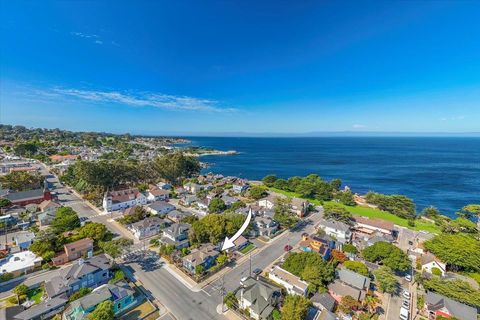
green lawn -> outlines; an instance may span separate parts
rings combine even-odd
[[[39,288],[32,289],[27,292],[27,296],[29,300],[33,300],[37,304],[41,302],[41,299],[44,293],[43,287],[39,287]]]
[[[245,254],[252,250],[255,246],[253,243],[249,243],[246,247],[239,251],[243,254]]]
[[[372,218],[376,218],[392,222],[397,225],[411,229],[420,231],[421,230],[433,233],[440,233],[440,228],[434,224],[425,221],[419,220],[415,220],[415,226],[413,227],[408,226],[407,220],[387,212],[377,209],[367,207],[359,206],[346,206],[342,204],[338,204],[343,206],[354,215],[362,216]],[[271,191],[278,193],[283,194],[290,197],[300,197],[294,192],[285,191],[273,188],[270,188]],[[314,199],[308,199],[309,202],[315,205],[322,205],[321,201]]]

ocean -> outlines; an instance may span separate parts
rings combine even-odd
[[[388,194],[402,194],[414,199],[419,213],[425,207],[432,205],[440,209],[442,213],[451,217],[463,206],[470,203],[480,203],[480,138],[456,137],[312,137],[304,138],[194,137],[187,137],[194,145],[214,148],[220,150],[237,150],[240,154],[228,156],[202,156],[201,161],[211,164],[205,171],[244,177],[253,180],[259,180],[270,173],[282,178],[286,178],[297,175],[302,176],[314,173],[327,180],[338,178],[353,191],[361,194],[372,191]]]

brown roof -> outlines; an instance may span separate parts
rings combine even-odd
[[[77,158],[77,155],[53,155],[49,157],[52,161],[70,160],[73,160]]]
[[[170,192],[169,190],[165,190],[157,188],[153,188],[149,190],[149,193],[153,195],[154,196],[158,196],[170,194]]]
[[[107,192],[107,196],[109,196],[112,198],[112,202],[126,202],[134,199],[140,196],[141,195],[140,191],[136,188],[132,188],[130,189],[126,189],[114,191],[111,191]]]
[[[393,231],[394,227],[394,225],[392,222],[379,219],[372,219],[359,216],[353,218],[356,222],[374,227],[383,229]]]
[[[65,244],[65,248],[68,250],[75,248],[75,250],[81,249],[85,249],[90,247],[93,246],[94,241],[92,239],[88,238],[84,238],[84,239],[79,240],[71,243]]]
[[[40,210],[43,211],[47,208],[53,207],[51,208],[57,208],[61,207],[61,205],[57,203],[50,200],[43,200],[39,205]]]

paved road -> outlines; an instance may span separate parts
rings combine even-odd
[[[208,296],[204,291],[194,292],[182,284],[167,271],[163,266],[157,254],[150,251],[146,256],[141,253],[137,253],[137,259],[133,258],[130,262],[123,265],[125,271],[143,284],[144,289],[168,308],[171,313],[179,320],[220,320],[227,319],[223,316],[216,313],[216,306],[221,302],[221,297],[217,296]]]
[[[263,270],[285,253],[284,250],[285,245],[288,244],[293,246],[299,242],[303,233],[313,233],[315,225],[323,214],[323,212],[316,212],[305,220],[309,223],[296,230],[280,235],[267,245],[265,247],[259,254],[252,254],[251,263],[251,269],[259,268]],[[229,292],[237,288],[241,279],[242,278],[250,274],[250,263],[248,259],[238,266],[234,266],[232,270],[225,274],[224,279],[224,286],[228,293]],[[211,295],[216,294],[222,283],[222,279],[221,278],[204,287],[204,290]]]

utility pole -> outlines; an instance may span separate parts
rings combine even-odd
[[[224,303],[224,299],[226,294],[226,290],[224,284],[225,286],[224,280],[224,276],[223,274],[221,278],[221,283],[218,289],[219,293],[219,295],[221,299],[220,304],[221,302],[221,310],[223,314],[225,311]]]

